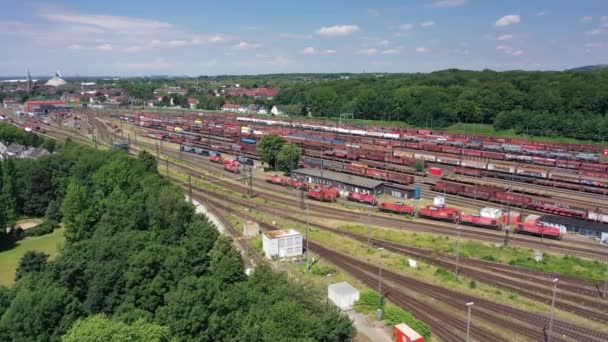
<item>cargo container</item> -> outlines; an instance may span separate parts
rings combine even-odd
[[[359,193],[353,192],[348,192],[347,197],[348,201],[353,201],[361,203],[365,203],[373,206],[377,204],[377,200],[376,196],[368,194]]]
[[[440,177],[442,174],[442,170],[440,168],[432,167],[430,168],[428,168],[428,173],[431,175]]]
[[[257,142],[257,140],[255,139],[246,138],[242,138],[241,140],[243,143],[250,144],[256,144]]]
[[[385,212],[390,212],[394,213],[401,214],[413,215],[415,211],[414,207],[409,205],[406,205],[401,202],[381,202],[380,205],[379,210]]]

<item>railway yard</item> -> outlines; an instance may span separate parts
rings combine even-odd
[[[159,170],[219,217],[250,266],[264,261],[252,238],[244,238],[238,228],[246,219],[258,222],[263,231],[292,227],[307,234],[308,253],[362,286],[376,290],[380,282],[382,295],[430,326],[435,340],[465,341],[467,303],[474,302],[471,338],[477,341],[608,341],[608,301],[605,281],[608,277],[608,245],[602,245],[599,239],[608,239],[608,156],[599,146],[529,142],[522,139],[500,140],[492,137],[451,135],[440,132],[348,124],[330,125],[314,120],[269,119],[221,113],[176,114],[140,113],[133,111],[103,112],[80,109],[69,118],[56,116],[34,121],[2,108],[1,113],[14,124],[58,140],[70,139],[102,149],[126,142],[126,149],[134,155],[145,149],[157,157]],[[311,178],[276,173],[262,168],[256,146],[262,136],[272,132],[301,147],[299,170],[327,170],[322,184],[314,184]],[[412,198],[395,198],[386,190],[386,184],[395,184],[417,195]],[[407,259],[417,259],[417,269],[409,268]],[[328,172],[342,175],[343,179],[329,180]],[[556,296],[552,296],[553,279],[557,279]],[[551,322],[552,300],[555,308],[555,319]],[[378,188],[368,192],[367,183]],[[379,275],[379,262],[384,268]]]

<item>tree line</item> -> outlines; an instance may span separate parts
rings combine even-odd
[[[8,160],[2,162],[2,203],[8,200],[11,204],[1,211],[11,210],[30,215],[53,215],[64,224],[66,242],[59,256],[51,262],[44,253],[28,252],[19,263],[15,287],[0,289],[0,341],[100,341],[104,340],[189,341],[278,341],[291,340],[344,341],[353,338],[354,329],[349,319],[332,307],[326,306],[320,294],[308,287],[291,282],[285,274],[276,273],[261,264],[250,277],[245,275],[243,261],[229,239],[220,235],[206,217],[195,213],[193,206],[185,201],[182,190],[157,174],[155,157],[144,151],[137,160],[120,151],[99,151],[67,142],[56,153],[33,160]]]
[[[608,131],[608,69],[593,71],[538,72],[520,71],[498,72],[489,70],[479,71],[468,71],[452,69],[425,74],[352,75],[347,79],[319,80],[312,82],[293,82],[283,87],[275,99],[278,104],[301,104],[303,109],[301,114],[332,118],[342,113],[353,113],[356,119],[391,120],[406,122],[415,126],[442,128],[458,122],[492,124],[497,129],[513,129],[518,133],[525,133],[533,135],[562,136],[594,140],[600,140]]]

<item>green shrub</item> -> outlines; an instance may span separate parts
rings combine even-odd
[[[53,220],[48,219],[44,221],[44,222],[37,226],[28,229],[23,231],[22,236],[25,237],[29,237],[40,236],[52,233],[54,229],[58,227],[58,223],[57,222]]]
[[[444,281],[458,282],[459,281],[453,273],[443,268],[437,268],[437,269],[434,274],[437,277]]]
[[[425,341],[429,341],[431,336],[431,330],[429,326],[425,323],[417,319],[411,314],[400,308],[392,305],[389,305],[384,309],[383,314],[383,319],[387,325],[397,325],[395,324],[405,323],[417,332],[424,337]]]
[[[354,307],[357,311],[367,313],[375,311],[378,307],[379,301],[379,297],[377,293],[373,291],[363,291],[360,295],[359,300],[355,302]],[[384,307],[384,297],[381,304]]]
[[[469,287],[472,289],[476,289],[477,287],[476,281],[472,280],[471,280],[469,284]]]

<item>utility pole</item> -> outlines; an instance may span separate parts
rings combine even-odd
[[[309,207],[307,202],[306,207],[306,272],[308,272],[310,267],[309,264]]]
[[[457,281],[459,277],[459,257],[460,245],[461,229],[460,225],[457,226],[458,236],[456,250],[456,267],[455,274]]]
[[[159,147],[157,142],[156,144],[156,155],[158,161],[159,159]]]
[[[466,338],[465,342],[469,342],[470,334],[470,329],[471,315],[471,311],[472,307],[474,304],[474,302],[469,302],[467,303],[466,304],[468,313],[467,314],[467,321]]]
[[[554,314],[555,301],[556,293],[558,278],[556,278],[552,280],[553,286],[552,297],[551,312],[547,337],[547,342],[549,342],[551,338],[552,330],[553,326]]]
[[[251,166],[249,166],[248,169],[249,173],[248,178],[248,196],[250,199],[253,195],[253,170]]]
[[[193,203],[192,192],[192,186],[191,177],[189,174],[188,178],[189,190],[189,194],[190,202]]]
[[[606,275],[604,285],[603,293],[603,297],[605,301],[608,301],[608,267],[608,263],[607,261]]]
[[[169,164],[168,159],[165,159],[166,169],[166,174],[168,178],[169,176]]]
[[[368,249],[371,249],[371,225],[369,221],[371,212],[371,210],[368,210],[368,221],[367,225],[368,231]]]
[[[378,291],[379,299],[377,315],[379,321],[382,317],[382,294],[381,290],[382,282],[382,253],[384,249],[383,247],[378,247],[379,253],[379,274]]]

